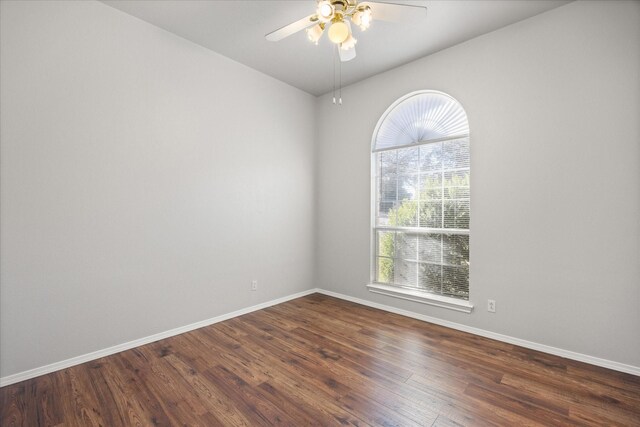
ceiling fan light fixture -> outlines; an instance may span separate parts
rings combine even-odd
[[[340,20],[333,23],[330,27],[328,32],[328,36],[331,41],[336,44],[343,43],[351,34],[349,28],[345,22]]]
[[[318,24],[313,26],[313,27],[306,29],[307,36],[310,41],[317,45],[319,40],[323,34],[324,28],[325,27],[324,23],[320,23]]]
[[[322,0],[318,2],[317,9],[316,13],[317,13],[319,19],[323,22],[327,22],[331,20],[334,16],[335,12],[335,8],[332,3],[328,0]]]

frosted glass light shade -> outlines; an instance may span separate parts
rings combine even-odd
[[[345,41],[340,44],[340,48],[343,50],[349,50],[354,48],[357,42],[357,39],[356,39],[350,34]]]
[[[465,111],[459,102],[449,95],[435,91],[418,91],[401,98],[388,108],[379,121],[374,131],[372,146],[373,152],[441,139],[467,136],[469,132],[468,120]]]
[[[328,34],[329,39],[335,44],[339,44],[343,42],[348,38],[350,33],[347,25],[343,21],[339,21],[333,23],[329,29]]]
[[[362,31],[365,31],[370,26],[372,14],[371,13],[371,9],[368,5],[364,9],[356,11],[351,18],[353,23],[358,26],[359,26]]]
[[[309,40],[317,45],[319,40],[323,33],[323,27],[319,24],[317,24],[310,28],[306,29],[307,36]]]

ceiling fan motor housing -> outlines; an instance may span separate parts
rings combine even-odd
[[[357,0],[332,0],[331,3],[336,11],[342,12],[344,16],[345,15],[349,15],[354,12],[357,7]]]

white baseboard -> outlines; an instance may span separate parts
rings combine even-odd
[[[640,367],[625,364],[532,342],[428,316],[326,290],[315,288],[235,311],[212,318],[142,338],[65,360],[0,378],[0,388],[5,386],[77,365],[177,335],[210,325],[314,293],[319,293],[397,314],[481,336],[574,360],[618,371],[640,376]]]
[[[318,292],[317,288],[290,295],[246,308],[238,310],[212,318],[152,335],[107,348],[36,368],[0,378],[0,387],[2,387],[49,373],[60,370],[127,350],[187,332],[207,326],[255,311],[314,293]]]
[[[470,333],[503,342],[574,360],[618,371],[640,376],[640,367],[634,366],[600,358],[541,344],[505,335],[436,318],[361,299],[338,293],[317,288],[317,292],[330,296],[401,315],[423,321]]]

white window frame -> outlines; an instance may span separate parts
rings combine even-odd
[[[377,230],[402,231],[408,231],[415,234],[427,234],[437,232],[456,234],[470,235],[470,229],[434,229],[399,227],[379,227],[376,220],[378,188],[377,175],[377,158],[380,151],[374,151],[379,127],[389,113],[397,106],[409,98],[421,94],[430,93],[441,94],[451,98],[451,96],[445,93],[431,90],[420,90],[408,94],[395,101],[380,118],[373,133],[371,149],[371,185],[370,204],[371,208],[370,225],[370,280],[367,286],[368,290],[374,293],[401,299],[412,301],[471,314],[474,306],[471,301],[471,287],[469,283],[469,300],[465,300],[398,286],[375,282],[377,270]],[[394,150],[431,143],[464,138],[469,138],[469,133],[439,139],[435,139],[420,143],[397,146],[389,149]]]

